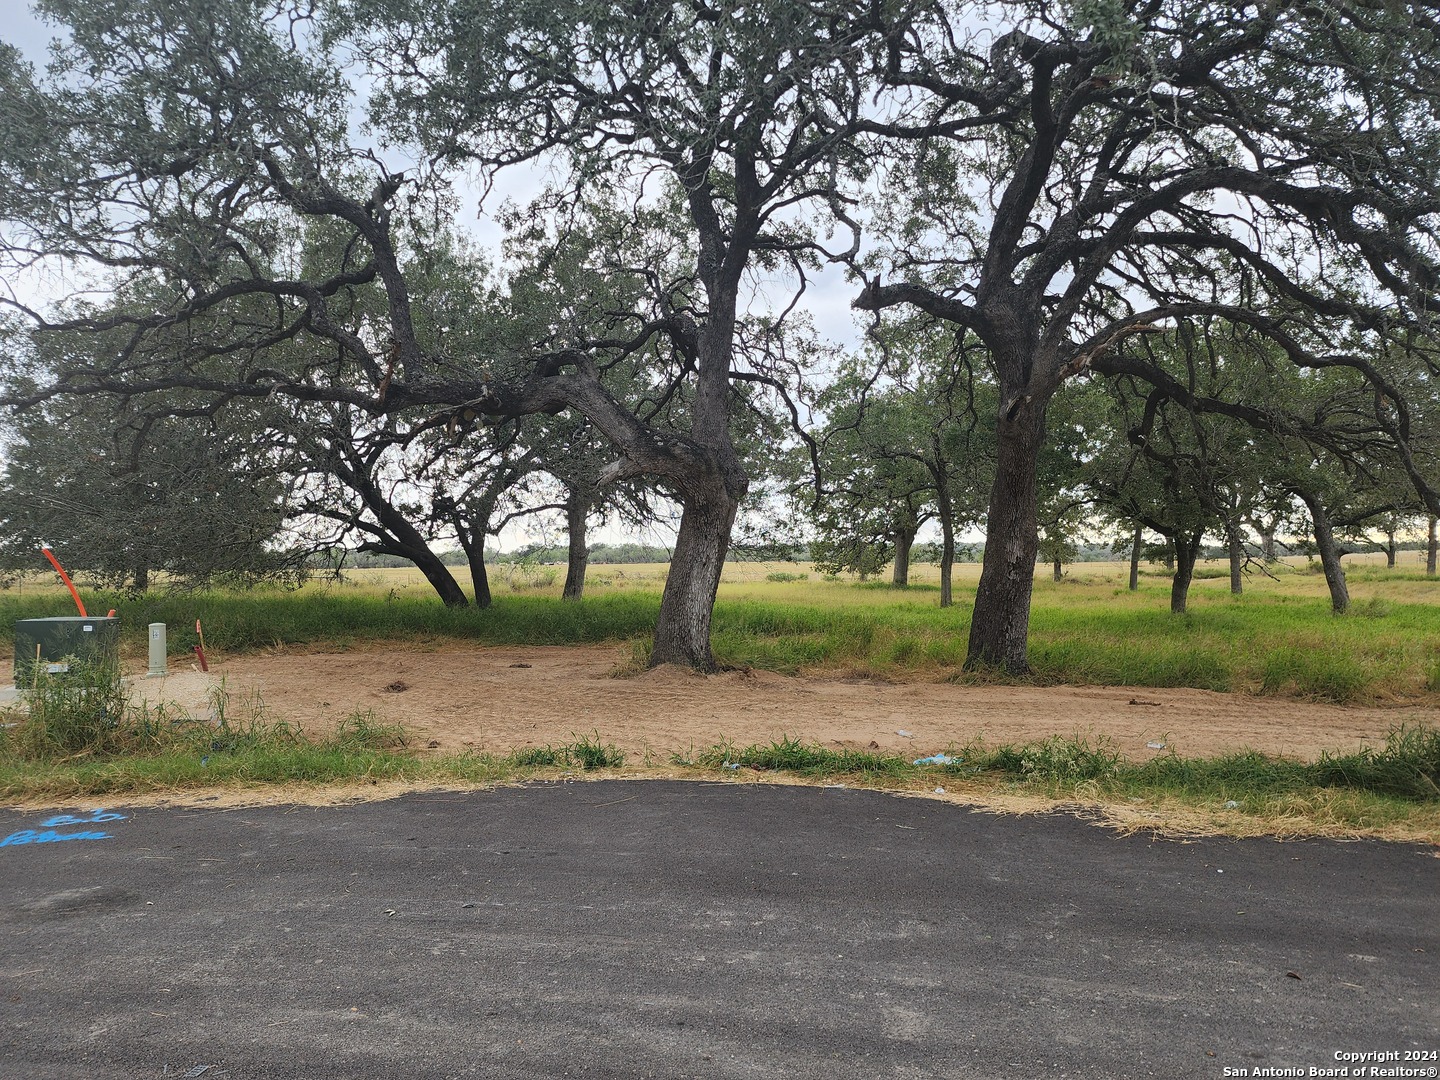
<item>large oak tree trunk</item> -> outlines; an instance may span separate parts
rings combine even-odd
[[[1203,538],[1203,533],[1188,535],[1177,532],[1173,539],[1175,554],[1175,572],[1172,580],[1171,607],[1172,613],[1184,614],[1187,608],[1188,592]]]
[[[1434,577],[1437,573],[1437,549],[1440,549],[1440,524],[1440,519],[1432,515],[1429,520],[1428,533],[1428,541],[1426,563],[1426,572],[1428,576]]]
[[[1347,612],[1350,601],[1340,551],[1334,539],[1332,524],[1320,499],[1305,492],[1298,492],[1300,497],[1307,507],[1310,514],[1317,547],[1331,597],[1333,611],[1337,614]]]
[[[567,573],[561,599],[569,601],[579,601],[583,596],[589,553],[587,542],[587,520],[589,508],[588,500],[571,491],[566,500],[566,507],[568,538],[568,558]]]
[[[692,496],[684,502],[681,523],[661,603],[650,664],[674,663],[709,672],[718,669],[709,643],[714,602],[739,501],[717,479],[712,490],[699,497]]]
[[[898,588],[908,587],[908,576],[911,556],[916,530],[910,529],[902,529],[897,531],[895,538],[895,551],[892,575],[892,586]]]
[[[1044,405],[1021,399],[998,419],[996,474],[989,501],[987,533],[981,574],[971,625],[965,666],[970,669],[994,667],[1013,674],[1028,673],[1027,643],[1029,618],[1038,544],[1036,513],[1036,471],[1044,424]]]
[[[677,486],[683,512],[656,626],[651,666],[673,663],[708,672],[718,669],[709,641],[714,604],[737,510],[749,483],[730,436],[729,409],[731,390],[729,376],[733,347],[738,278],[721,278],[705,281],[713,308],[699,339],[699,369],[691,432],[694,456]],[[702,272],[709,255],[702,249]]]
[[[1139,568],[1142,546],[1142,530],[1141,526],[1136,526],[1132,540],[1129,580],[1128,586],[1130,591],[1138,591]]]
[[[440,597],[443,603],[449,607],[464,607],[470,602],[446,565],[425,546],[404,551],[403,556],[413,561]]]
[[[1398,548],[1396,529],[1392,526],[1387,529],[1387,541],[1386,545],[1387,569],[1394,569],[1396,564]]]

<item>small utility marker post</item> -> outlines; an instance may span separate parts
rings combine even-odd
[[[162,678],[167,676],[167,653],[166,624],[161,622],[149,624],[149,669],[146,677],[155,678]]]

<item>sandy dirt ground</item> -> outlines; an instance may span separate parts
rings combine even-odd
[[[483,647],[448,645],[354,648],[337,652],[284,651],[221,660],[208,676],[184,666],[165,679],[136,679],[134,692],[152,701],[169,700],[204,714],[209,689],[223,677],[233,714],[248,695],[258,694],[272,716],[296,722],[311,733],[322,733],[358,709],[407,727],[421,746],[443,751],[472,748],[501,753],[527,746],[566,743],[593,733],[623,749],[632,762],[667,759],[672,752],[709,747],[724,738],[743,746],[788,736],[828,746],[868,748],[922,756],[983,737],[989,744],[1037,740],[1052,735],[1106,737],[1127,757],[1139,761],[1160,752],[1155,743],[1189,757],[1246,749],[1313,760],[1320,752],[1380,744],[1395,725],[1408,721],[1440,722],[1440,710],[1425,707],[1361,708],[1187,690],[1111,687],[1011,687],[794,678],[763,672],[731,672],[708,677],[670,668],[617,679],[613,674],[629,653],[618,647]]]

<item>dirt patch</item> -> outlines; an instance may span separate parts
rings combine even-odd
[[[272,714],[320,734],[359,709],[404,725],[416,735],[415,745],[445,752],[471,747],[500,753],[527,746],[564,743],[595,732],[639,763],[648,751],[657,763],[676,751],[707,747],[724,738],[743,746],[788,736],[828,746],[869,748],[922,756],[982,737],[989,743],[1034,741],[1052,735],[1106,737],[1127,757],[1140,761],[1170,748],[1185,756],[1206,756],[1246,749],[1311,760],[1323,751],[1379,744],[1393,727],[1408,720],[1440,724],[1440,710],[1418,706],[1363,708],[1185,690],[1119,687],[972,687],[938,683],[886,683],[734,672],[705,677],[681,669],[660,669],[624,679],[612,675],[629,653],[620,647],[481,647],[449,644],[360,648],[337,652],[277,652],[212,662],[212,673],[179,672],[163,680],[136,680],[137,693],[204,710],[210,690],[222,677],[234,703],[256,693]]]

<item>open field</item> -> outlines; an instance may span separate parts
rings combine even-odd
[[[1288,562],[1232,599],[1223,566],[1202,567],[1188,616],[1171,616],[1164,571],[1149,567],[1137,594],[1125,589],[1126,565],[1077,565],[1060,584],[1037,574],[1030,680],[979,678],[959,671],[978,566],[959,567],[956,607],[939,610],[933,567],[920,567],[909,590],[822,576],[794,563],[728,566],[714,623],[717,654],[732,670],[713,677],[643,669],[664,566],[594,566],[586,602],[564,605],[545,566],[497,576],[497,602],[490,611],[444,610],[414,571],[362,571],[300,590],[153,596],[138,600],[86,594],[91,610],[120,609],[127,671],[143,671],[146,623],[163,620],[171,627],[171,678],[139,685],[141,694],[194,718],[212,714],[215,682],[190,669],[194,618],[203,618],[207,645],[233,712],[263,702],[259,717],[300,727],[324,754],[283,743],[257,762],[260,742],[207,755],[204,730],[183,745],[152,749],[153,763],[5,761],[0,769],[0,791],[22,798],[300,781],[488,782],[620,763],[649,775],[771,775],[773,770],[985,801],[1102,802],[1140,824],[1189,820],[1228,831],[1323,831],[1440,839],[1440,788],[1435,788],[1440,706],[1440,584],[1409,567],[1350,566],[1355,613],[1335,618],[1320,576]],[[34,580],[0,595],[6,656],[13,619],[68,613],[64,592]],[[1368,790],[1371,764],[1397,756],[1383,748],[1401,730],[1405,794]],[[938,770],[909,762],[942,750],[964,763]]]
[[[1222,565],[1201,565],[1187,616],[1168,612],[1168,578],[1159,567],[1147,568],[1136,594],[1125,589],[1126,566],[1116,563],[1079,564],[1059,583],[1037,574],[1030,643],[1035,684],[1180,687],[1235,693],[1278,695],[1345,704],[1440,703],[1440,580],[1425,578],[1412,559],[1394,572],[1364,560],[1350,565],[1354,610],[1342,619],[1331,615],[1322,577],[1291,560],[1276,569],[1276,579],[1251,574],[1244,596],[1231,597]],[[143,659],[147,622],[169,623],[173,651],[183,655],[194,642],[193,620],[203,618],[208,646],[226,654],[298,646],[347,647],[366,641],[460,640],[496,645],[627,644],[642,663],[658,607],[665,566],[594,566],[586,602],[561,605],[556,567],[537,567],[513,574],[513,588],[497,572],[496,605],[488,611],[443,609],[416,570],[356,571],[339,582],[316,582],[295,593],[273,590],[169,596],[92,598],[91,609],[119,608],[129,656]],[[715,652],[722,663],[783,673],[913,681],[978,681],[960,671],[979,566],[957,567],[956,605],[941,611],[932,566],[917,567],[916,583],[902,592],[875,581],[826,580],[802,564],[729,564],[720,591],[714,627]],[[8,658],[14,619],[69,613],[69,601],[58,587],[31,584],[0,593],[0,648]]]

